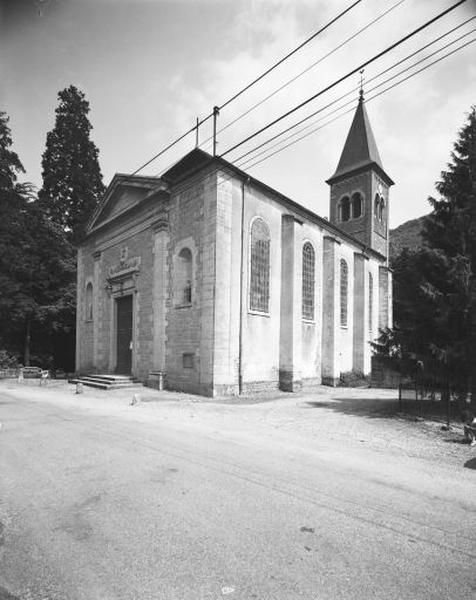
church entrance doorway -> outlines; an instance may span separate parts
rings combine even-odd
[[[133,302],[133,295],[127,295],[116,300],[116,312],[117,316],[116,331],[117,338],[116,343],[117,352],[116,369],[116,374],[130,375],[132,363],[133,316],[132,312]]]

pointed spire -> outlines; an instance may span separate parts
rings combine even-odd
[[[363,86],[362,77],[361,80],[358,105],[335,173],[327,182],[331,183],[345,175],[368,166],[373,166],[388,179],[390,185],[393,183],[384,170],[364,103]]]

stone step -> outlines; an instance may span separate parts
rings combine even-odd
[[[99,374],[93,373],[95,374],[88,374],[80,377],[86,379],[93,379],[98,381],[102,381],[106,383],[117,383],[133,381],[136,379],[132,377],[125,375],[119,375]]]
[[[119,375],[113,375],[93,374],[91,375],[86,375],[70,380],[70,383],[74,384],[81,383],[86,386],[104,390],[131,389],[143,388],[143,385],[134,378],[129,376]]]

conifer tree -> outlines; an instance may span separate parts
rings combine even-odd
[[[43,156],[42,165],[43,185],[38,197],[42,208],[51,219],[65,229],[72,243],[77,244],[81,241],[87,221],[105,190],[98,161],[98,149],[90,137],[92,126],[88,118],[89,104],[83,92],[72,85],[58,93],[59,104],[56,110],[56,120],[54,128],[47,134],[46,148]]]
[[[476,401],[476,107],[472,106],[467,122],[459,132],[447,169],[441,173],[441,179],[436,185],[436,189],[440,195],[440,199],[429,198],[433,210],[429,217],[423,233],[428,245],[440,259],[444,259],[444,280],[441,284],[429,288],[429,292],[434,294],[439,306],[437,314],[447,332],[446,345],[435,346],[434,353],[442,352],[452,371],[460,375],[459,387],[466,393],[468,384],[473,388],[473,400]],[[433,281],[428,277],[431,286]]]
[[[23,357],[24,364],[30,364],[31,341],[34,337],[34,348],[41,361],[54,354],[54,337],[57,331],[73,331],[75,265],[73,248],[66,238],[63,230],[44,215],[34,197],[32,184],[18,182],[18,175],[25,172],[18,155],[12,150],[12,138],[7,115],[0,111],[0,221],[0,348]]]
[[[467,122],[460,131],[450,161],[436,186],[440,199],[429,198],[433,211],[426,219],[423,233],[426,243],[425,247],[413,253],[405,251],[393,262],[395,297],[394,309],[395,325],[394,331],[386,331],[381,340],[380,351],[398,357],[400,369],[412,375],[418,362],[424,366],[424,376],[441,384],[445,383],[464,397],[472,385],[473,401],[476,400],[476,109],[472,106]]]

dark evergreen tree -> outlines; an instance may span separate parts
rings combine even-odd
[[[394,306],[395,328],[382,336],[380,350],[383,354],[390,355],[404,373],[414,374],[418,365],[422,366],[422,377],[433,380],[440,387],[445,384],[465,396],[472,375],[476,372],[476,109],[472,107],[467,122],[460,131],[451,156],[451,160],[436,186],[440,199],[429,198],[433,211],[426,220],[423,232],[427,247],[412,253],[405,251],[394,261]],[[476,384],[476,375],[472,381],[473,389]]]
[[[78,244],[82,239],[87,221],[105,190],[98,161],[98,149],[90,137],[92,126],[88,118],[89,104],[83,92],[72,85],[58,93],[59,105],[56,110],[56,120],[54,128],[47,134],[46,148],[43,156],[42,165],[43,185],[38,196],[41,207],[51,219],[65,229],[72,244]]]
[[[34,200],[33,187],[27,183],[18,183],[17,176],[25,171],[18,156],[12,149],[12,139],[6,114],[0,111],[0,213],[3,217],[0,221],[0,341],[2,348],[22,356],[25,364],[30,362],[32,335],[35,341],[34,348],[40,362],[53,361],[56,335],[74,331],[74,296],[75,260],[73,248],[60,227],[48,219]]]

